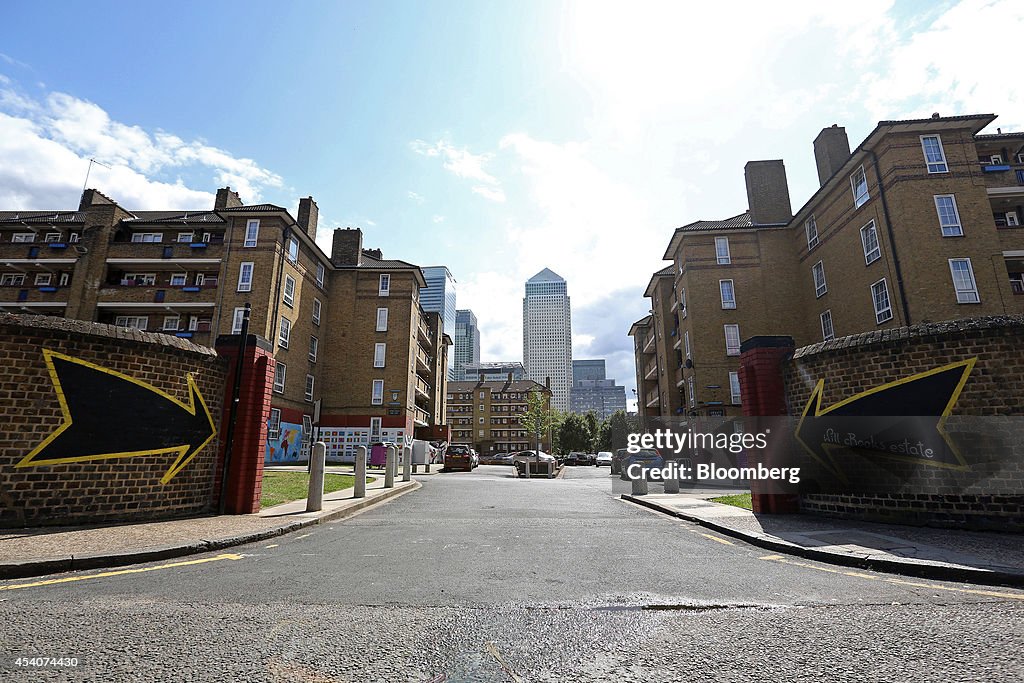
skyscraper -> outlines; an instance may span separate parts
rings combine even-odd
[[[583,414],[593,410],[600,419],[605,419],[618,410],[626,410],[625,387],[616,384],[615,379],[606,379],[605,359],[595,359],[591,360],[572,360],[573,380],[570,404],[572,412]]]
[[[445,333],[452,336],[456,323],[456,296],[455,281],[451,273],[446,266],[421,267],[427,287],[420,292],[420,304],[425,312],[436,312],[441,315]],[[447,374],[449,380],[454,379],[454,353],[449,358],[449,362]]]
[[[526,282],[523,304],[523,359],[528,378],[542,384],[550,377],[552,396],[552,407],[561,411],[569,410],[569,398],[572,381],[571,334],[571,310],[566,281],[551,270],[545,268]]]
[[[455,380],[462,381],[467,379],[464,369],[467,364],[480,364],[480,338],[476,315],[470,310],[456,310],[454,335],[453,372]]]

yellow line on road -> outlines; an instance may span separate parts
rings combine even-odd
[[[185,566],[195,565],[223,560],[239,560],[244,559],[242,555],[228,553],[209,558],[178,562],[150,567],[110,571],[90,575],[66,577],[46,580],[29,583],[0,586],[0,591],[43,586],[116,576],[121,575],[142,573]]]
[[[862,579],[881,581],[897,585],[968,594],[990,597],[1024,601],[1024,593],[1016,593],[945,586],[933,583],[927,583],[867,574],[860,572],[822,567],[807,563],[787,559],[777,555],[772,555],[758,558],[764,560],[768,560],[830,573],[839,574]]]
[[[723,544],[731,546],[735,544],[730,541],[720,538],[710,534],[704,533],[700,533],[700,535],[717,542]]]

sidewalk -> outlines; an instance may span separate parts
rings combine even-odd
[[[653,494],[638,496],[623,494],[622,499],[716,530],[721,533],[770,550],[833,564],[942,580],[1024,587],[1024,535],[904,526],[836,519],[807,515],[765,515],[707,500],[723,493]]]
[[[324,494],[322,511],[307,513],[305,499],[288,502],[247,515],[220,515],[167,521],[88,527],[46,527],[0,530],[0,579],[21,578],[61,572],[117,566],[161,560],[246,544],[292,532],[308,526],[347,517],[362,509],[417,489],[421,486],[417,481],[402,482],[400,472],[392,489],[385,489],[383,475],[367,483],[366,498],[355,499],[351,488]],[[294,468],[305,472],[304,467]]]

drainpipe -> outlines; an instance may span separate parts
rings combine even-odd
[[[878,184],[879,192],[886,224],[886,230],[891,248],[894,268],[896,276],[897,288],[904,317],[904,324],[908,326],[912,324],[899,257],[898,257],[894,234],[878,160],[876,153],[871,148],[867,150],[871,157]]]

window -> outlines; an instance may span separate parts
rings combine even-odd
[[[741,396],[739,374],[738,372],[729,372],[729,381],[730,387],[731,403],[735,405],[741,404]]]
[[[285,364],[278,361],[275,366],[275,372],[273,386],[273,391],[277,393],[284,393],[286,380],[286,373],[287,369]]]
[[[388,308],[384,307],[385,308],[377,308],[376,325],[376,331],[380,332],[387,331],[388,327]]]
[[[390,274],[381,274],[379,277],[379,296],[388,296],[390,289]]]
[[[289,240],[287,250],[288,260],[293,263],[296,263],[298,259],[299,247],[298,238],[292,237]]]
[[[312,421],[312,416],[305,414],[302,417],[302,435],[301,446],[303,454],[308,457],[310,453],[310,448],[312,441],[313,434]]]
[[[819,260],[812,268],[812,273],[815,287],[816,295],[819,298],[827,292],[827,285],[826,283],[823,262]]]
[[[248,220],[246,228],[246,232],[243,247],[249,248],[257,246],[260,225],[259,220]]]
[[[162,329],[165,331],[177,331],[179,328],[180,320],[179,316],[164,316]]]
[[[199,320],[198,316],[191,315],[189,316],[188,329],[190,331],[194,331],[198,330]]]
[[[290,337],[291,323],[289,319],[282,316],[280,321],[279,342],[280,347],[284,348],[288,348]]]
[[[948,172],[948,168],[939,136],[934,135],[920,137],[928,172],[931,173],[944,173]]]
[[[731,356],[740,355],[740,336],[739,325],[735,324],[726,324],[724,328],[726,343],[726,351],[727,355]]]
[[[873,220],[866,225],[862,227],[860,231],[865,263],[869,265],[880,258],[880,246],[877,235],[877,229]]]
[[[71,232],[69,236],[69,242],[74,243],[75,243],[79,242],[80,238],[80,234],[75,232]]]
[[[1016,211],[1009,211],[1005,213],[1005,221],[1007,226],[1015,227],[1019,225],[1018,216]]]
[[[317,361],[318,351],[318,338],[314,336],[311,336],[310,339],[309,360],[314,363]]]
[[[316,281],[319,287],[323,287],[325,278],[325,268],[323,264],[318,262],[316,269]]]
[[[485,424],[485,418],[483,417],[479,417],[478,420],[481,425]]]
[[[183,286],[187,284],[187,273],[173,273],[170,278],[170,286]]]
[[[307,374],[306,378],[305,389],[304,397],[306,401],[313,402],[314,387],[315,379],[313,375]]]
[[[370,427],[371,439],[376,440],[380,437],[382,425],[382,418],[378,417],[372,417],[370,421]]]
[[[963,232],[954,195],[935,195],[934,200],[943,237],[962,236]]]
[[[209,232],[204,232],[202,235],[202,242],[205,243],[210,243],[211,239],[211,233]]]
[[[970,260],[969,258],[957,258],[953,259],[949,259],[949,263],[958,303],[980,303],[980,300]]]
[[[189,243],[193,242],[194,236],[193,232],[179,232],[177,235],[177,241],[180,243]]]
[[[830,340],[834,338],[834,331],[832,318],[830,310],[827,310],[820,314],[820,319],[822,335],[823,340],[826,341]]]
[[[808,251],[812,250],[818,243],[818,234],[816,225],[816,221],[813,215],[805,221],[805,229]]]
[[[70,274],[66,272],[61,272],[59,278],[59,286],[67,286],[70,278]]]
[[[731,257],[728,237],[716,237],[715,242],[717,262],[720,265],[731,264]]]
[[[156,273],[126,273],[122,280],[122,284],[130,284],[148,286],[152,286],[156,284]]]
[[[50,232],[45,234],[44,238],[44,242],[51,243],[61,242],[62,234],[59,232]]]
[[[115,326],[142,330],[146,330],[148,326],[148,316],[117,316],[115,319]]]
[[[485,397],[485,393],[484,391],[480,391],[479,393],[479,397],[480,399],[484,399]],[[482,410],[482,407],[481,408]]]
[[[234,308],[232,323],[232,334],[241,334],[243,323],[246,310],[244,307]]]
[[[250,292],[252,287],[252,283],[254,266],[254,262],[242,262],[240,265],[239,277],[237,289],[238,292]]]
[[[131,238],[131,242],[136,243],[158,243],[162,242],[163,233],[134,233]]]
[[[855,208],[858,208],[868,201],[869,194],[866,176],[863,165],[850,176],[851,187],[854,198]]]
[[[16,233],[12,234],[11,243],[30,243],[34,242],[36,237],[35,233],[28,232],[26,233]]]
[[[720,280],[720,285],[721,303],[723,309],[736,309],[736,303],[733,280],[728,279],[726,280]]]
[[[690,360],[691,357],[691,350],[689,333],[687,329],[684,333],[684,345],[685,357]]]
[[[680,315],[681,319],[685,319],[687,315],[686,300],[686,292],[684,287],[679,290],[680,310]]]
[[[372,390],[371,403],[374,405],[381,405],[383,402],[383,390],[384,380],[373,380],[372,385]]]
[[[281,410],[273,407],[270,411],[270,417],[267,424],[268,428],[268,439],[277,439],[280,435]]]
[[[196,286],[201,286],[205,284],[206,276],[204,273],[196,273],[194,282]]]
[[[990,160],[990,164],[995,165],[1000,165],[1004,162],[1001,155],[991,155]]]
[[[39,273],[35,275],[34,284],[38,286],[46,286],[51,284],[51,280],[52,276],[50,273]]]
[[[284,283],[283,300],[286,305],[290,307],[294,306],[295,279],[289,275],[285,275]]]
[[[316,298],[313,299],[312,316],[312,321],[314,325],[319,325],[321,320],[321,309],[322,305],[320,300]]]
[[[880,324],[893,318],[886,280],[884,278],[871,285],[871,290],[874,308],[876,316],[876,323]]]
[[[690,408],[696,408],[695,381],[692,375],[687,379],[687,385],[688,401]]]
[[[376,343],[374,346],[374,362],[373,366],[376,368],[381,368],[385,367],[386,343]]]

